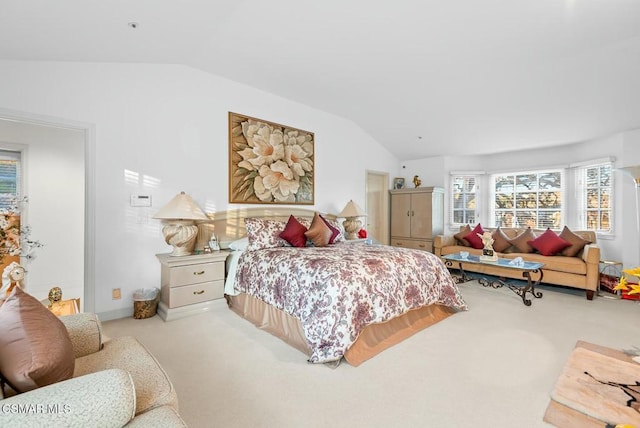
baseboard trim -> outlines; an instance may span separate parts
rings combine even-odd
[[[199,303],[175,308],[168,308],[163,302],[159,302],[157,314],[165,321],[170,321],[203,313],[212,310],[212,308],[218,304],[220,299],[215,299],[208,301]]]
[[[119,319],[133,317],[133,307],[131,308],[125,308],[97,313],[98,318],[102,321],[107,321]]]

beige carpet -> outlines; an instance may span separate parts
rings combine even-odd
[[[542,419],[554,386],[578,339],[618,349],[628,349],[640,345],[640,305],[635,302],[600,298],[588,302],[582,292],[544,286],[542,299],[534,299],[531,307],[525,307],[520,298],[508,289],[489,289],[470,282],[459,287],[471,310],[450,317],[355,368],[344,363],[335,370],[306,363],[304,355],[237,316],[220,301],[213,312],[165,323],[158,317],[141,320],[130,318],[105,323],[106,334],[112,336],[135,335],[152,351],[170,375],[178,393],[181,415],[191,428],[206,427],[444,427],[548,427]]]

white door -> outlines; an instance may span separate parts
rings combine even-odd
[[[388,245],[389,241],[389,205],[388,201],[389,193],[389,177],[388,173],[371,171],[367,171],[366,186],[366,210],[367,214],[366,221],[367,236],[382,244]]]

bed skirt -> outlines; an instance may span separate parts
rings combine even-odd
[[[457,312],[455,309],[438,304],[435,304],[412,310],[407,313],[383,323],[373,324],[365,327],[356,341],[346,352],[344,357],[350,365],[357,366],[388,348],[400,342],[414,334],[444,319]],[[242,294],[235,296],[225,296],[230,309],[253,324],[277,337],[309,356],[311,351],[305,339],[302,326],[299,320],[281,310],[247,294]]]

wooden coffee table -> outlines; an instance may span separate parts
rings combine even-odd
[[[481,260],[479,256],[470,255],[464,258],[458,253],[442,256],[447,267],[452,268],[457,264],[457,268],[460,272],[459,276],[454,276],[454,280],[458,283],[462,283],[475,279],[466,274],[462,264],[475,264],[491,266],[495,266],[512,270],[520,271],[522,275],[527,281],[527,285],[523,287],[515,285],[501,279],[489,279],[485,277],[478,278],[478,282],[485,287],[499,288],[506,286],[521,297],[524,305],[531,306],[531,300],[526,298],[526,294],[529,293],[536,298],[542,298],[543,293],[534,289],[540,283],[543,277],[543,269],[544,263],[532,262],[523,261],[521,264],[515,264],[512,259],[497,258],[497,261],[487,261]],[[540,275],[534,282],[531,276],[532,273]]]

